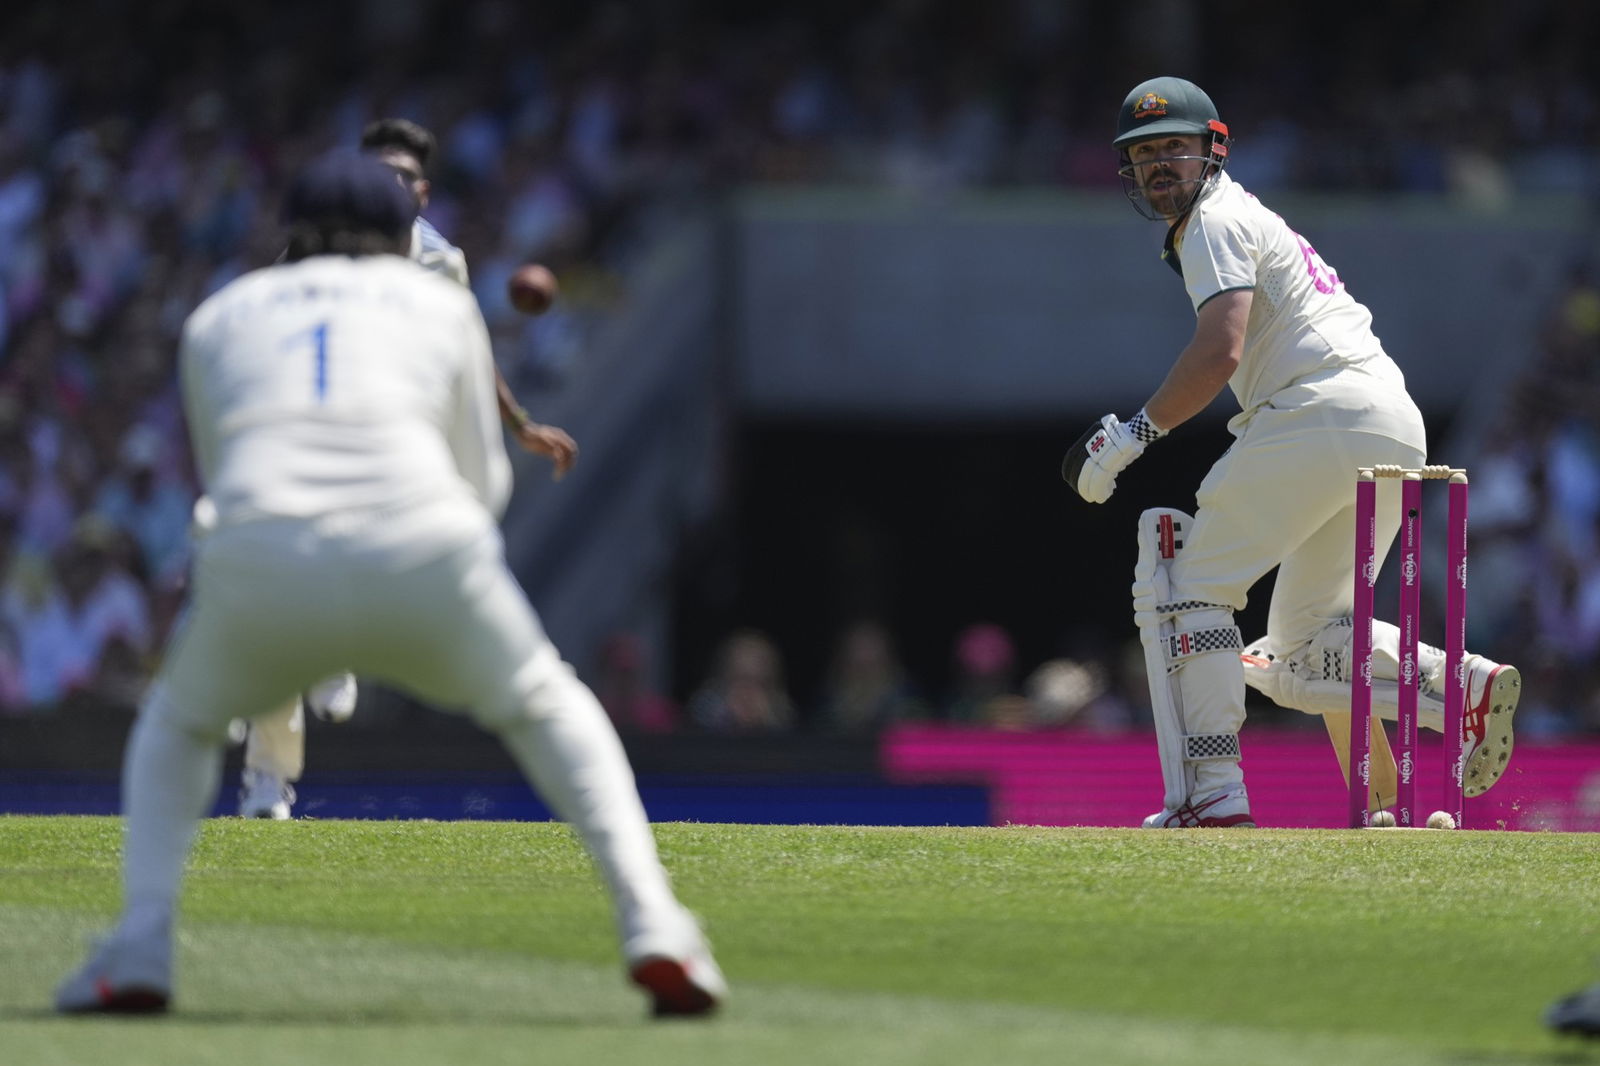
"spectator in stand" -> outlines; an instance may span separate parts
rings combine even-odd
[[[794,723],[793,703],[786,690],[780,653],[768,637],[756,630],[741,630],[727,637],[718,651],[713,671],[688,702],[688,717],[697,728],[710,732],[732,734],[775,733],[790,730]]]
[[[849,735],[872,734],[898,722],[926,717],[926,707],[916,694],[908,676],[895,651],[891,635],[879,620],[865,619],[848,626],[840,637],[828,670],[820,711],[820,729],[829,733]]]
[[[679,709],[674,702],[653,688],[649,683],[645,645],[638,636],[630,632],[617,632],[608,637],[602,645],[594,688],[597,698],[620,733],[664,734],[675,731],[679,725]]]
[[[26,697],[16,637],[9,624],[4,618],[0,616],[0,714],[7,715],[23,713],[29,709],[29,703]]]
[[[59,567],[81,663],[82,684],[90,691],[100,690],[103,675],[112,689],[123,691],[129,671],[146,669],[153,642],[148,593],[128,568],[135,549],[127,535],[99,515],[91,514],[80,520]]]
[[[192,490],[163,464],[166,443],[158,431],[145,424],[135,426],[124,440],[120,455],[120,470],[102,486],[94,508],[118,528],[130,535],[139,546],[143,569],[157,581],[175,581],[187,568],[190,520],[195,496]]]
[[[55,418],[37,416],[27,428],[27,443],[31,459],[20,469],[18,511],[17,548],[41,555],[49,555],[59,549],[69,537],[74,517],[74,505],[70,467],[62,461],[63,441],[63,423]]]
[[[1046,661],[1026,677],[1023,686],[1031,711],[1025,726],[1032,728],[1086,727],[1098,730],[1113,730],[1123,723],[1116,720],[1126,710],[1113,698],[1108,698],[1108,686],[1104,667],[1097,661],[1085,662],[1063,657]]]
[[[17,661],[25,701],[34,708],[54,708],[83,680],[70,611],[48,557],[35,554],[17,554],[13,556],[0,593],[0,617],[17,639]]]
[[[1001,626],[988,622],[971,624],[957,635],[953,651],[955,675],[945,713],[946,720],[960,724],[991,725],[1006,728],[1018,728],[1029,720],[1030,710],[1027,699],[1017,691],[1016,676],[1017,655],[1012,638]]]

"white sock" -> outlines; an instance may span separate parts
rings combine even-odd
[[[175,909],[184,866],[199,822],[215,801],[221,775],[222,745],[204,741],[167,723],[156,713],[143,713],[134,724],[124,761],[121,801],[126,819],[124,858],[124,926],[156,926],[169,921]]]
[[[576,829],[595,861],[612,896],[623,941],[652,924],[677,921],[681,912],[659,859],[654,837],[637,791],[634,775],[612,724],[590,691],[574,677],[562,685],[560,711],[544,717],[523,719],[503,731],[500,736],[532,785],[558,816]]]

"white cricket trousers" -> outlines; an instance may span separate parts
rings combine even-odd
[[[274,711],[321,678],[345,669],[408,690],[441,707],[467,710],[483,726],[501,737],[538,793],[583,838],[612,894],[623,939],[679,917],[622,745],[596,698],[560,658],[505,563],[499,534],[491,530],[447,553],[419,563],[294,520],[218,529],[199,546],[191,605],[141,712],[124,762],[128,909],[171,909],[195,824],[215,800],[227,723]]]
[[[1416,467],[1424,463],[1424,449],[1388,435],[1328,423],[1348,420],[1346,411],[1327,419],[1315,407],[1279,411],[1270,407],[1257,412],[1241,438],[1213,467],[1197,491],[1196,521],[1172,572],[1172,598],[1201,600],[1239,610],[1246,606],[1248,590],[1275,566],[1279,568],[1268,613],[1268,632],[1279,655],[1293,654],[1329,623],[1352,615],[1354,590],[1355,480],[1358,467],[1388,464]],[[1380,566],[1400,526],[1398,481],[1379,483],[1376,530]],[[1420,416],[1416,417],[1415,440],[1424,440]]]
[[[1279,655],[1297,654],[1326,624],[1352,614],[1354,585],[1354,487],[1357,467],[1378,464],[1420,465],[1423,451],[1386,433],[1348,428],[1354,419],[1349,409],[1305,407],[1278,410],[1269,406],[1258,411],[1231,449],[1213,466],[1197,491],[1195,521],[1169,572],[1171,600],[1209,602],[1236,612],[1246,605],[1249,589],[1275,566],[1279,568],[1268,613],[1268,636]],[[1176,675],[1189,732],[1238,733],[1246,717],[1244,671],[1236,655],[1199,656]],[[1225,760],[1198,764],[1191,798],[1229,792],[1244,781],[1239,763]],[[1398,488],[1379,493],[1376,528],[1380,563],[1399,526]],[[1416,410],[1402,391],[1397,397],[1375,396],[1374,406],[1385,412],[1384,424],[1404,423]],[[1209,625],[1228,624],[1224,611],[1206,611],[1190,616]],[[1416,441],[1425,440],[1419,414],[1414,423]]]

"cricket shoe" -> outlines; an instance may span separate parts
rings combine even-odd
[[[1506,769],[1513,747],[1513,716],[1521,696],[1521,679],[1519,671],[1513,666],[1498,664],[1480,655],[1468,655],[1465,661],[1463,791],[1466,797],[1475,797],[1484,793],[1498,781]]]
[[[358,687],[354,676],[347,672],[322,680],[305,692],[303,698],[306,705],[319,719],[336,724],[341,724],[349,720],[355,712],[358,698]]]
[[[297,797],[292,785],[275,775],[260,770],[246,769],[243,774],[239,805],[239,815],[244,818],[288,820],[292,817],[292,807]]]
[[[1250,813],[1247,793],[1242,786],[1201,800],[1190,800],[1175,810],[1165,809],[1146,818],[1141,825],[1146,829],[1213,828],[1254,828],[1256,824]]]
[[[684,910],[681,922],[673,922],[674,928],[632,936],[624,947],[631,980],[650,994],[652,1011],[656,1017],[703,1016],[712,1013],[728,995],[727,983],[694,919]]]
[[[147,936],[130,936],[119,928],[97,946],[86,963],[57,987],[54,999],[55,1010],[62,1013],[160,1014],[168,1010],[171,997],[172,954],[170,933],[164,930]]]
[[[1546,1011],[1544,1019],[1548,1027],[1557,1032],[1592,1037],[1600,1037],[1600,984],[1595,984],[1579,992],[1560,1000]]]

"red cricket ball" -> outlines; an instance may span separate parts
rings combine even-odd
[[[539,264],[525,264],[514,271],[508,282],[508,293],[511,304],[520,312],[531,315],[537,315],[546,312],[553,304],[559,291],[559,285],[555,276],[549,269]]]

